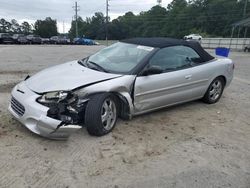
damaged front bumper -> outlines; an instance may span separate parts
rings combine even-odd
[[[64,140],[68,138],[71,133],[82,128],[82,126],[74,125],[69,125],[59,120],[48,117],[47,114],[49,108],[38,103],[37,103],[36,99],[40,96],[29,89],[25,84],[25,82],[21,82],[21,83],[14,87],[11,93],[12,96],[9,108],[10,113],[20,122],[28,128],[32,132],[45,137],[52,139],[60,140]]]

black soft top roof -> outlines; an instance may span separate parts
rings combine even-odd
[[[194,41],[187,41],[178,39],[168,38],[159,38],[155,37],[157,38],[138,38],[126,39],[119,41],[122,42],[132,44],[147,46],[153,47],[156,48],[163,48],[173,46],[177,46],[181,45],[183,46],[187,46],[195,50],[200,56],[204,62],[207,61],[214,59],[214,57],[212,56],[204,50],[198,42]]]

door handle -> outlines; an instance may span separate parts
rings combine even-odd
[[[186,79],[190,80],[192,77],[192,75],[188,75],[184,77],[186,78],[184,79]]]

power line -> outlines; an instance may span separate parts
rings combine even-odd
[[[73,8],[75,11],[75,21],[76,35],[76,39],[78,36],[78,12],[80,9],[79,10],[80,6],[77,5],[77,2],[75,2],[75,6],[73,6]]]

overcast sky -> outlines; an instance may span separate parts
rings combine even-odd
[[[49,16],[57,20],[59,32],[63,32],[63,21],[65,26],[65,32],[69,31],[71,21],[73,17],[74,13],[72,6],[74,6],[75,0],[0,0],[0,18],[4,18],[8,20],[15,19],[19,22],[27,21],[33,23],[38,19],[43,19]],[[126,12],[131,11],[137,14],[141,11],[149,10],[153,6],[157,4],[157,0],[109,0],[110,8],[110,14],[111,20],[119,16],[124,14]],[[80,7],[79,15],[83,18],[91,16],[96,12],[101,12],[105,13],[106,0],[78,0],[78,4]],[[162,0],[162,6],[166,7],[171,0]]]

